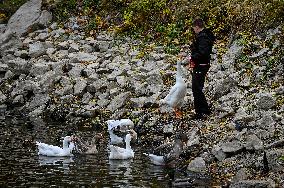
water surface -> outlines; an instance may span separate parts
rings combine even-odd
[[[51,125],[45,124],[34,126],[29,125],[10,122],[1,122],[0,127],[0,186],[11,187],[75,187],[164,187],[168,187],[170,179],[167,175],[167,170],[163,167],[152,165],[142,153],[147,152],[147,148],[134,147],[135,155],[134,159],[128,160],[108,160],[108,154],[107,143],[99,145],[99,154],[95,155],[76,155],[72,157],[46,157],[37,155],[37,148],[35,144],[35,140],[55,145],[62,145],[60,138],[65,134],[68,127],[62,127],[62,125]],[[92,130],[84,134],[89,135],[91,140],[92,137]]]

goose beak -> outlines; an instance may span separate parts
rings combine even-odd
[[[137,138],[137,134],[132,128],[131,130],[130,128],[129,133],[134,140],[138,139]]]
[[[97,140],[98,142],[102,140],[103,138],[103,137],[102,133],[99,133],[95,135],[96,142]]]
[[[76,142],[78,139],[76,136],[72,135],[71,138],[71,142]]]

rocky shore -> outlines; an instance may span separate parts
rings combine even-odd
[[[205,121],[193,121],[189,119],[192,114],[193,97],[191,91],[191,79],[190,72],[183,67],[183,75],[188,85],[188,90],[182,110],[183,114],[183,119],[175,119],[172,109],[165,106],[160,106],[159,100],[165,96],[175,81],[175,74],[177,57],[166,53],[162,46],[156,46],[126,37],[120,37],[108,32],[102,32],[93,37],[86,37],[80,24],[80,18],[70,18],[68,22],[62,26],[52,21],[52,15],[45,10],[41,10],[41,0],[32,0],[20,8],[9,21],[7,25],[1,25],[0,50],[0,119],[5,120],[7,116],[27,118],[31,123],[36,124],[39,120],[63,122],[73,127],[79,126],[106,128],[105,120],[110,119],[128,118],[134,121],[141,144],[154,143],[158,145],[163,142],[163,133],[169,131],[173,132],[182,130],[188,133],[189,141],[184,162],[187,166],[187,170],[195,173],[208,174],[216,181],[215,185],[224,185],[232,187],[284,187],[284,118],[284,98],[283,57],[277,58],[281,61],[272,61],[277,56],[276,51],[284,47],[279,38],[283,28],[279,27],[268,31],[265,36],[258,36],[256,42],[252,44],[255,50],[248,56],[244,56],[243,51],[246,45],[239,36],[228,47],[225,53],[221,53],[216,44],[212,58],[212,65],[209,71],[205,88],[205,92],[212,106],[213,113]],[[26,14],[28,9],[34,10],[33,14]],[[189,52],[188,46],[184,46],[185,54]],[[263,47],[267,43],[272,45]]]

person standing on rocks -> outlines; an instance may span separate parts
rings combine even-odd
[[[193,21],[193,29],[196,34],[192,44],[190,47],[191,51],[191,56],[186,59],[188,63],[187,68],[192,71],[192,89],[194,100],[194,104],[195,114],[191,119],[204,119],[207,114],[208,116],[211,112],[208,105],[206,98],[203,92],[204,83],[205,81],[205,77],[210,67],[210,59],[215,38],[214,34],[210,30],[205,28],[203,20],[198,18]]]

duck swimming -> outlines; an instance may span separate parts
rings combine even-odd
[[[75,149],[78,154],[97,154],[98,152],[96,145],[96,143],[100,141],[103,137],[104,136],[100,133],[97,133],[92,139],[90,143],[88,142],[86,142],[82,140],[78,137],[75,137]]]
[[[156,165],[161,165],[174,166],[176,162],[183,150],[183,147],[188,140],[188,139],[187,135],[183,133],[178,133],[180,134],[177,134],[173,144],[166,144],[172,148],[160,147],[157,148],[161,149],[165,150],[165,152],[162,151],[160,151],[160,154],[162,153],[166,153],[161,155],[142,153],[147,156],[148,156],[151,162],[152,163]],[[168,151],[170,148],[170,152],[167,153],[166,154],[167,149]]]
[[[55,157],[72,156],[72,151],[75,147],[72,136],[65,136],[63,140],[63,146],[62,148],[57,146],[51,145],[44,143],[40,142],[36,142],[36,144],[38,147],[38,155],[43,155],[51,157]]]
[[[109,158],[110,159],[123,159],[121,160],[127,159],[134,158],[134,152],[131,147],[130,144],[132,138],[132,134],[131,132],[126,135],[125,140],[126,147],[124,148],[112,145],[109,146],[110,151]]]

